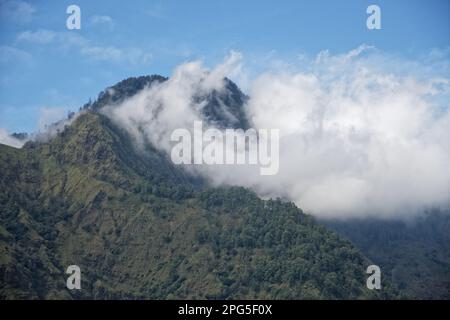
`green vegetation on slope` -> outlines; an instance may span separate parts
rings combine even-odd
[[[0,282],[0,297],[4,299],[19,298],[96,298],[156,299],[179,298],[255,298],[296,299],[325,298],[338,299],[395,297],[388,285],[378,292],[367,290],[365,270],[369,262],[348,242],[317,224],[294,205],[276,200],[262,201],[254,193],[242,188],[207,189],[167,161],[163,154],[149,146],[144,150],[135,150],[128,136],[112,125],[108,119],[98,113],[87,111],[48,143],[28,143],[21,151],[0,144]],[[70,291],[65,288],[65,269],[72,264],[80,266],[82,273],[82,289]]]

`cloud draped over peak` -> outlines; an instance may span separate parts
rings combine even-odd
[[[404,60],[386,54],[368,46],[362,46],[345,54],[333,55],[326,51],[310,59],[303,57],[298,66],[291,63],[288,67],[265,72],[251,79],[248,84],[250,98],[245,107],[247,116],[254,129],[280,129],[280,171],[275,176],[262,176],[250,166],[197,166],[195,170],[206,177],[215,185],[226,184],[250,187],[263,196],[279,196],[292,200],[300,207],[317,216],[334,218],[375,216],[382,217],[406,217],[414,215],[432,206],[448,206],[450,202],[450,122],[449,103],[450,89],[449,70],[441,67],[448,66],[448,55],[413,61]],[[241,54],[233,53],[223,63],[208,71],[199,61],[186,63],[176,68],[173,75],[167,82],[149,87],[119,105],[106,109],[111,118],[132,133],[138,142],[147,139],[163,151],[170,152],[170,131],[179,128],[192,128],[193,121],[201,118],[201,106],[194,103],[192,97],[200,90],[223,89],[222,77],[233,75],[248,79],[243,72]]]
[[[196,102],[194,96],[207,94],[214,90],[220,91],[224,89],[224,75],[236,73],[240,54],[233,52],[224,61],[213,70],[209,70],[199,61],[186,62],[175,69],[172,76],[165,82],[153,84],[117,106],[105,107],[105,113],[126,129],[134,136],[137,143],[141,146],[146,140],[169,153],[172,145],[169,138],[172,131],[178,128],[192,128],[193,122],[202,120],[201,111],[205,102]]]

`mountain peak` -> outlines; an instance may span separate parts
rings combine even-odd
[[[223,78],[223,90],[212,90],[206,93],[197,93],[192,97],[195,102],[203,104],[202,112],[206,121],[219,128],[249,129],[249,123],[244,110],[245,104],[248,98],[239,88],[234,82],[227,78]],[[154,74],[151,75],[127,78],[113,85],[100,92],[97,99],[92,103],[90,102],[84,105],[82,109],[88,109],[98,111],[109,105],[116,105],[135,95],[145,88],[157,83],[163,83],[170,79],[160,75]]]
[[[121,81],[99,93],[97,100],[90,106],[94,110],[98,110],[105,106],[109,104],[114,104],[119,103],[128,98],[134,95],[146,87],[156,82],[163,82],[169,79],[160,75],[154,74],[150,75],[135,77],[130,77]]]

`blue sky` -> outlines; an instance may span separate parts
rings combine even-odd
[[[237,50],[250,60],[272,53],[285,60],[296,59],[300,53],[314,55],[326,49],[335,54],[347,52],[363,44],[372,45],[383,51],[413,59],[425,54],[434,48],[445,49],[449,47],[450,33],[450,0],[409,0],[383,1],[379,0],[291,1],[127,1],[44,1],[0,0],[0,127],[11,131],[32,131],[37,129],[43,116],[57,117],[69,110],[76,110],[106,87],[130,76],[153,74],[170,75],[172,69],[184,61],[202,58],[208,66],[216,64],[231,50]],[[375,3],[381,7],[382,30],[368,30],[366,26],[366,7]],[[81,30],[66,30],[66,7],[76,3],[81,9]]]

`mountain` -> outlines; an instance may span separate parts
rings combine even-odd
[[[172,164],[163,153],[148,144],[144,150],[134,148],[131,137],[98,111],[106,105],[122,100],[155,81],[167,81],[164,77],[152,76],[125,80],[101,94],[96,102],[88,104],[79,116],[47,142],[30,141],[20,150],[0,144],[0,280],[0,298],[5,299],[183,299],[187,298],[230,299],[242,298],[299,299],[386,299],[399,297],[388,281],[383,282],[383,290],[367,290],[365,269],[372,263],[349,242],[322,226],[291,203],[278,200],[263,200],[247,189],[235,187],[210,188],[204,182]],[[246,126],[242,108],[246,97],[229,81],[226,92],[213,92],[198,99],[208,99],[209,107],[206,114],[210,121]],[[78,265],[81,269],[81,290],[67,290],[65,269],[70,265]],[[221,118],[224,100],[231,105],[229,111],[234,117]]]
[[[351,241],[363,254],[369,258],[385,272],[389,279],[394,284],[403,292],[410,297],[418,299],[450,299],[450,213],[442,210],[434,209],[411,221],[367,219],[355,219],[340,221],[328,221],[322,222],[327,226]]]
[[[197,103],[204,103],[202,110],[205,119],[216,127],[223,128],[238,128],[245,129],[249,128],[249,124],[243,109],[244,104],[249,97],[243,94],[236,84],[227,78],[224,78],[224,91],[212,90],[206,94],[202,93],[195,96],[194,99]],[[169,79],[158,75],[152,75],[150,76],[132,77],[124,80],[111,87],[101,92],[95,102],[86,104],[84,107],[99,112],[104,106],[117,104],[134,95],[144,88],[154,84],[166,82]]]

